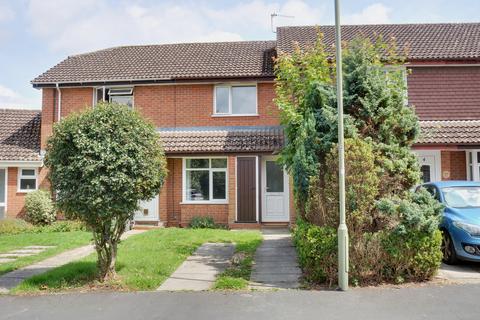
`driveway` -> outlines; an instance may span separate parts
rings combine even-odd
[[[303,319],[366,319],[370,320],[383,319],[433,319],[437,320],[448,319],[478,319],[480,311],[478,300],[480,293],[480,285],[463,285],[406,287],[400,289],[390,288],[372,288],[354,289],[347,292],[290,290],[254,292],[160,292],[126,293],[96,293],[38,296],[34,297],[0,296],[0,319],[47,319],[51,320],[64,319],[74,320],[79,319],[165,319],[174,320],[189,319],[207,320],[226,319]]]
[[[468,262],[461,262],[457,265],[447,265],[442,263],[441,267],[436,278],[453,283],[463,284],[468,283],[480,283],[480,263]]]

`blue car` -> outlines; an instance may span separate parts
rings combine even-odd
[[[442,250],[444,262],[448,264],[454,264],[461,260],[473,261],[480,262],[480,182],[466,181],[442,181],[438,182],[427,183],[422,186],[438,200],[445,205],[442,221],[440,227],[443,234]]]

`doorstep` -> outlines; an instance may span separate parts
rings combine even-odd
[[[164,223],[160,221],[140,221],[136,220],[135,222],[134,220],[134,224],[132,229],[137,230],[147,230],[159,228],[163,228],[164,227]]]
[[[236,222],[228,225],[229,229],[246,229],[257,230],[261,229],[261,224],[259,223],[246,223]]]

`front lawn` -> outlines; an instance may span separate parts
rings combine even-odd
[[[214,229],[189,229],[168,228],[154,230],[131,237],[120,244],[117,260],[117,267],[118,279],[113,283],[99,285],[95,280],[96,266],[96,253],[84,259],[52,270],[44,274],[36,276],[26,280],[13,290],[14,293],[32,293],[44,291],[59,291],[77,288],[86,289],[100,287],[114,288],[124,290],[155,290],[175,271],[178,266],[202,244],[206,242],[235,242],[240,250],[254,246],[261,242],[262,236],[258,231],[240,231],[236,232]]]
[[[0,253],[7,253],[10,251],[20,249],[27,246],[33,246],[37,245],[44,246],[55,246],[55,248],[48,249],[38,254],[30,256],[17,258],[15,261],[7,263],[0,263],[0,275],[23,267],[55,255],[67,250],[82,246],[88,244],[92,238],[91,232],[79,231],[73,231],[71,232],[56,232],[34,233],[23,233],[11,235],[0,235]]]

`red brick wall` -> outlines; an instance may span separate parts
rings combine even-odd
[[[18,218],[24,216],[24,202],[26,193],[21,193],[17,192],[18,188],[17,181],[19,168],[13,167],[8,168],[7,193],[7,217],[12,218]],[[46,168],[38,168],[38,188],[48,189],[48,183],[44,178],[47,172]]]
[[[41,148],[45,150],[47,138],[52,134],[52,130],[53,122],[56,121],[54,109],[55,109],[54,105],[55,101],[55,93],[54,89],[42,89],[42,108],[41,131]]]
[[[159,127],[177,127],[200,126],[236,126],[279,125],[278,110],[273,103],[273,100],[275,95],[273,83],[259,83],[257,87],[258,103],[258,116],[238,117],[212,117],[213,111],[213,101],[214,87],[212,84],[151,86],[141,86],[135,87],[134,96],[134,100],[135,108],[152,121]]]
[[[84,109],[92,106],[93,100],[93,89],[86,87],[84,88],[67,88],[61,89],[61,116],[64,117],[70,114],[70,113],[80,111]]]
[[[408,91],[409,103],[415,106],[417,113],[422,120],[459,119],[480,119],[480,67],[412,67],[412,72],[408,77]]]
[[[135,86],[134,91],[134,102],[135,108],[158,127],[220,126],[236,126],[279,125],[278,111],[273,102],[275,95],[273,83],[259,83],[257,86],[258,116],[240,117],[212,117],[213,107],[214,86],[210,84],[150,86]],[[182,204],[182,159],[169,157],[167,165],[169,172],[166,182],[160,193],[159,202],[159,210],[160,220],[168,225],[188,225],[192,217],[196,215],[211,215],[217,223],[226,224],[234,224],[236,211],[235,192],[235,156],[228,156],[228,204]],[[93,101],[93,88],[62,88],[62,117],[90,106]],[[42,147],[46,146],[45,141],[52,131],[52,124],[56,119],[56,89],[43,89],[42,138]],[[49,185],[45,178],[46,170],[42,171],[40,184]]]
[[[441,151],[441,170],[442,180],[467,180],[466,169],[466,155],[465,151]]]

